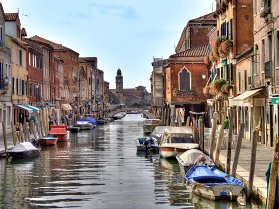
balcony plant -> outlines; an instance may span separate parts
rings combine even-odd
[[[214,81],[214,86],[217,92],[221,92],[224,87],[225,89],[225,85],[227,84],[227,81],[225,79],[221,78]]]
[[[194,89],[186,90],[174,89],[174,92],[173,90],[174,95],[182,97],[192,97],[196,96],[197,93],[196,92]]]
[[[209,54],[209,58],[212,63],[215,63],[217,61],[213,55],[213,52],[210,52]]]
[[[262,1],[262,6],[260,10],[260,16],[261,18],[265,18],[270,12],[270,0],[262,0],[261,3]]]
[[[206,65],[210,65],[211,63],[211,59],[210,61],[209,55],[206,55],[204,58],[204,62]]]
[[[230,51],[231,51],[233,42],[230,40],[227,40],[223,41],[220,45],[218,49],[218,51],[221,57],[226,57],[228,56]]]

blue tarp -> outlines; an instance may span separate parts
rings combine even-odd
[[[81,118],[76,121],[87,121],[91,123],[91,124],[96,126],[97,124],[96,120],[94,118],[89,117],[85,118]]]

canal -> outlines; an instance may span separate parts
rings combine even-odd
[[[69,136],[69,142],[59,143],[55,146],[42,149],[41,156],[37,159],[18,161],[0,159],[0,168],[1,172],[0,181],[0,209],[43,208],[57,208],[132,209],[162,209],[171,208],[175,209],[194,208],[218,208],[222,209],[231,208],[264,208],[254,201],[250,205],[240,206],[236,203],[211,201],[192,195],[190,187],[186,185],[183,177],[179,172],[179,166],[175,160],[161,159],[158,155],[146,157],[144,153],[137,153],[134,141],[137,137],[142,136],[143,132],[141,123],[143,119],[140,114],[131,114],[120,120],[98,127],[91,131],[84,131]]]

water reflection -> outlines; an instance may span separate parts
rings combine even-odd
[[[135,138],[142,136],[143,132],[141,123],[143,119],[140,115],[128,115],[124,118],[89,131],[84,131],[71,135],[69,142],[59,143],[55,146],[43,147],[40,158],[24,161],[0,160],[1,173],[0,180],[0,195],[1,199],[0,208],[96,208],[100,209],[105,208],[121,209],[140,208],[160,209],[171,208],[238,208],[237,203],[221,202],[214,202],[192,195],[190,187],[185,185],[184,177],[180,173],[176,160],[161,159],[158,154],[153,155],[137,152],[134,143]],[[254,205],[253,209],[262,207]]]

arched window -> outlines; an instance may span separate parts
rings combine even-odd
[[[189,72],[184,68],[180,71],[179,76],[179,86],[180,90],[191,90],[191,85],[190,72]]]

